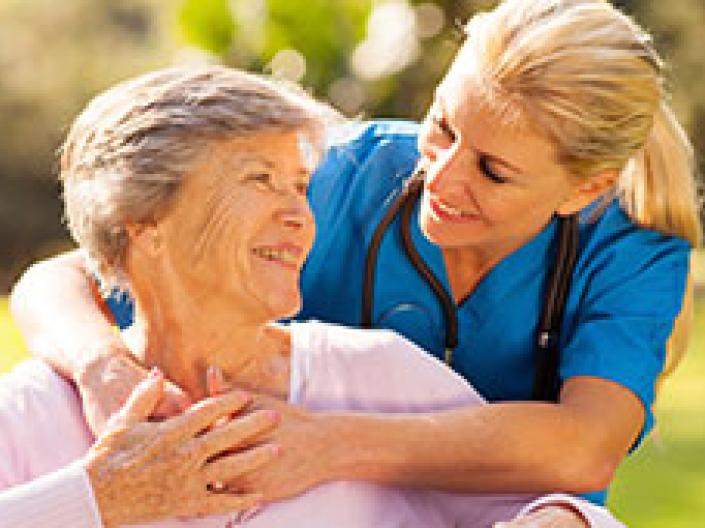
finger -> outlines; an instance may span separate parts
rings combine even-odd
[[[257,411],[231,420],[224,424],[207,432],[193,440],[191,447],[201,454],[203,458],[209,458],[216,454],[245,445],[252,440],[269,432],[276,426],[279,420],[278,414],[272,411]]]
[[[213,462],[207,464],[202,473],[205,484],[216,482],[224,482],[235,479],[240,476],[258,469],[275,459],[279,452],[279,448],[271,444],[263,444],[247,450],[223,457],[219,458]]]
[[[204,492],[191,507],[187,506],[179,515],[185,516],[226,514],[231,513],[247,511],[256,508],[261,508],[263,503],[263,496],[261,493],[241,494],[232,494],[225,492]]]
[[[232,388],[225,380],[222,370],[216,365],[210,365],[207,370],[206,378],[208,391],[210,395],[214,396],[217,395],[222,394],[232,389]]]
[[[214,398],[207,398],[190,407],[185,413],[170,419],[164,423],[167,432],[181,438],[193,437],[215,423],[219,418],[226,417],[239,413],[250,401],[250,396],[242,391],[233,391]]]
[[[172,383],[167,381],[165,384],[164,395],[151,417],[163,419],[172,417],[181,414],[187,410],[192,404],[191,400],[184,390]]]
[[[128,398],[127,401],[115,416],[112,422],[126,427],[147,420],[157,406],[163,396],[164,386],[164,377],[160,370],[155,368],[151,370],[148,376],[136,386]]]

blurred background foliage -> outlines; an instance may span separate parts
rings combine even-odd
[[[462,23],[475,12],[493,6],[493,0],[170,0],[0,0],[0,294],[7,291],[27,263],[71,246],[63,229],[56,181],[56,151],[71,120],[92,96],[123,78],[174,63],[221,62],[301,83],[318,97],[329,101],[348,116],[420,118],[462,38]],[[652,440],[620,470],[611,503],[630,525],[650,528],[700,525],[705,517],[705,422],[703,415],[705,360],[699,354],[692,354],[663,392],[661,418],[663,439]],[[705,164],[705,0],[620,0],[614,2],[652,32],[657,46],[670,65],[674,107],[695,143],[701,175]],[[5,302],[0,299],[0,372],[25,354],[16,330],[10,326]],[[705,348],[705,300],[701,296],[694,349]],[[699,273],[704,283],[705,266],[700,256]]]
[[[419,118],[430,101],[433,88],[440,79],[460,41],[462,22],[475,12],[493,5],[491,0],[450,1],[366,0],[183,0],[167,2],[156,0],[0,0],[0,249],[0,292],[5,291],[28,262],[69,245],[61,224],[56,182],[56,152],[68,124],[90,97],[116,81],[156,67],[192,61],[217,61],[297,81],[350,116],[367,117],[377,116]],[[705,2],[701,0],[623,0],[616,2],[653,32],[657,45],[671,65],[673,100],[696,145],[701,169],[705,168],[705,41]]]

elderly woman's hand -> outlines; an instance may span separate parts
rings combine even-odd
[[[494,528],[588,528],[590,526],[581,514],[569,507],[565,507],[558,505],[547,505],[537,510],[508,522],[502,522],[494,524]]]
[[[275,457],[276,451],[271,444],[261,443],[255,447],[235,452],[253,445],[276,425],[271,412],[254,412],[231,419],[249,403],[249,397],[241,392],[232,392],[201,401],[182,415],[160,422],[147,422],[162,397],[165,383],[159,371],[154,371],[147,379],[138,385],[126,404],[109,422],[105,433],[90,450],[86,458],[86,467],[105,527],[151,522],[166,518],[226,513],[251,509],[261,503],[261,493],[235,494],[224,491],[218,483],[259,468]]]
[[[107,423],[111,416],[119,411],[137,385],[148,377],[149,371],[135,361],[127,348],[118,344],[113,344],[113,350],[87,355],[76,376],[76,383],[80,394],[87,423],[95,436],[100,436],[104,431]],[[162,398],[152,411],[152,418],[167,418],[183,413],[191,403],[185,392],[172,383],[165,381]]]

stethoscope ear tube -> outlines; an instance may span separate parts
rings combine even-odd
[[[558,246],[553,268],[549,276],[543,308],[539,323],[537,341],[537,358],[533,394],[533,400],[557,402],[559,398],[560,388],[559,370],[560,358],[560,331],[565,305],[570,287],[571,280],[577,259],[579,240],[579,221],[577,213],[566,217],[559,217],[558,234]]]
[[[382,239],[389,226],[405,203],[410,202],[414,203],[418,197],[418,193],[414,193],[412,187],[415,181],[423,182],[424,171],[420,169],[411,176],[399,195],[387,211],[373,233],[367,252],[366,256],[364,273],[363,277],[362,300],[360,323],[361,328],[371,328],[372,324],[374,300],[374,279],[377,259]]]
[[[372,324],[374,300],[374,280],[376,263],[382,239],[389,226],[396,216],[401,210],[400,231],[403,247],[407,256],[414,267],[432,289],[435,295],[441,304],[446,324],[444,350],[444,362],[451,367],[452,361],[452,354],[458,343],[458,322],[456,304],[441,282],[434,274],[417,251],[412,240],[409,227],[415,206],[422,193],[424,180],[426,172],[423,166],[417,169],[407,182],[403,190],[387,211],[373,233],[366,257],[363,285],[361,320],[361,328],[371,328]]]

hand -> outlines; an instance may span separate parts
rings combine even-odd
[[[124,405],[134,388],[148,376],[148,371],[129,356],[129,352],[121,350],[106,354],[99,354],[91,357],[82,367],[76,381],[83,405],[84,414],[90,429],[97,438],[103,432],[108,419]],[[165,382],[163,396],[153,413],[152,418],[166,418],[178,415],[185,411],[191,403],[185,392],[171,382]]]
[[[518,517],[511,521],[496,523],[493,528],[589,528],[589,525],[581,514],[569,507],[565,507],[557,505],[547,505],[528,514]]]
[[[232,420],[249,402],[249,397],[239,391],[201,401],[182,415],[160,422],[148,422],[164,393],[164,379],[158,371],[154,372],[133,391],[125,406],[107,424],[105,433],[86,455],[86,467],[105,527],[152,522],[167,518],[219,514],[252,509],[261,503],[262,495],[257,493],[229,493],[217,484],[226,479],[254,471],[273,459],[276,453],[270,444],[261,444],[241,452],[234,451],[267,434],[275,424],[270,412],[253,412]]]
[[[333,479],[327,472],[332,465],[329,458],[330,447],[334,444],[326,434],[325,423],[321,416],[269,396],[257,395],[253,401],[253,408],[273,410],[278,420],[278,426],[271,431],[266,439],[277,447],[277,459],[275,463],[260,467],[255,471],[228,479],[227,488],[261,494],[265,502],[269,503],[298,495],[321,483]],[[215,366],[208,369],[207,386],[209,394],[216,395],[232,388],[224,379],[221,373]]]

